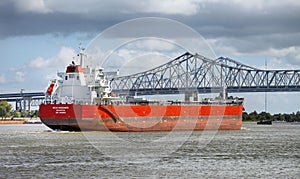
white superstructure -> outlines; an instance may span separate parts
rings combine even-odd
[[[49,86],[46,93],[46,102],[50,103],[87,104],[99,104],[108,102],[112,98],[111,93],[110,84],[106,77],[104,73],[103,68],[99,67],[92,68],[88,67],[84,68],[82,66],[84,62],[83,58],[85,55],[83,50],[79,53],[80,59],[80,65],[77,65],[73,62],[68,66],[65,72],[58,72],[57,75],[59,79],[53,80]]]

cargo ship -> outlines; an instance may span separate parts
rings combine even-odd
[[[104,69],[100,67],[83,67],[84,59],[85,55],[83,50],[79,53],[80,63],[78,64],[72,63],[66,67],[66,71],[57,73],[58,78],[51,81],[45,93],[45,102],[39,106],[40,118],[45,125],[54,130],[77,131],[103,131],[126,132],[170,131],[176,130],[180,131],[189,130],[241,130],[242,121],[243,98],[239,98],[227,97],[224,92],[219,96],[215,98],[205,98],[200,100],[187,102],[186,101],[170,100],[163,101],[157,100],[151,100],[138,96],[129,96],[121,98],[114,94]]]

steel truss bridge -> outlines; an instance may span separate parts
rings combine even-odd
[[[185,100],[199,93],[219,93],[225,85],[228,93],[251,92],[285,92],[300,91],[300,70],[264,70],[245,65],[229,58],[221,57],[215,60],[207,58],[198,54],[190,54],[188,52],[167,63],[150,70],[132,75],[111,78],[111,86],[114,93],[125,96],[126,95],[144,95],[167,94],[185,94]],[[28,93],[20,93],[0,94],[0,101],[3,100],[12,101],[16,102],[16,109],[21,109],[30,110],[30,105],[37,105],[43,101],[44,97],[44,92]]]
[[[181,93],[190,95],[195,92],[200,93],[206,93],[219,92],[225,85],[227,88],[227,92],[231,93],[246,92],[267,92],[300,91],[300,70],[264,70],[245,65],[229,58],[221,57],[215,60],[209,59],[198,54],[190,54],[188,52],[165,64],[150,70],[143,72],[127,76],[121,76],[112,79],[112,88],[115,93],[120,94],[135,94],[142,95],[165,94],[179,94]]]

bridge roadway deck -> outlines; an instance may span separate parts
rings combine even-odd
[[[31,98],[33,100],[37,100],[44,99],[45,93],[43,92],[32,92],[28,93],[10,93],[0,94],[0,101],[3,100],[11,102],[18,101],[24,98]]]
[[[174,88],[153,89],[134,89],[127,91],[129,90],[113,90],[114,93],[119,94],[123,94],[136,95],[134,94],[141,95],[145,95],[174,94],[179,94],[192,93],[196,91],[198,91],[199,94],[204,93],[217,93],[221,92],[222,88],[220,87],[216,88],[212,88],[206,87],[208,88],[197,88],[199,89],[191,88],[186,89]],[[300,90],[300,86],[291,86],[281,87],[283,86],[277,87],[269,87],[264,86],[260,87],[227,87],[227,92],[230,93],[238,93],[267,92],[299,92]]]
[[[218,93],[220,92],[222,88],[197,88],[199,89],[191,88],[186,89],[172,88],[164,88],[162,89],[132,89],[128,91],[129,90],[113,90],[114,93],[119,94],[124,94],[135,95],[135,93],[138,95],[149,95],[170,94],[178,94],[191,93],[197,91],[198,91],[199,94],[204,93]],[[252,87],[254,86],[250,87],[227,87],[227,92],[230,93],[236,93],[269,92],[299,92],[300,90],[300,86],[282,86],[276,87],[258,86]],[[39,100],[44,99],[44,95],[46,95],[42,92],[34,92],[30,93],[12,93],[0,94],[0,101],[2,100],[11,101],[9,102],[17,101],[23,98],[29,97],[33,100]]]

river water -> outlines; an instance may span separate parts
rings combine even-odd
[[[135,178],[234,178],[300,178],[300,124],[277,123],[270,126],[264,125],[259,126],[254,123],[244,123],[241,131],[221,131],[215,132],[211,131],[183,132],[173,132],[173,136],[166,132],[126,133],[92,132],[85,133],[77,132],[61,132],[53,131],[41,124],[5,125],[0,125],[0,178],[123,178],[127,177]]]

